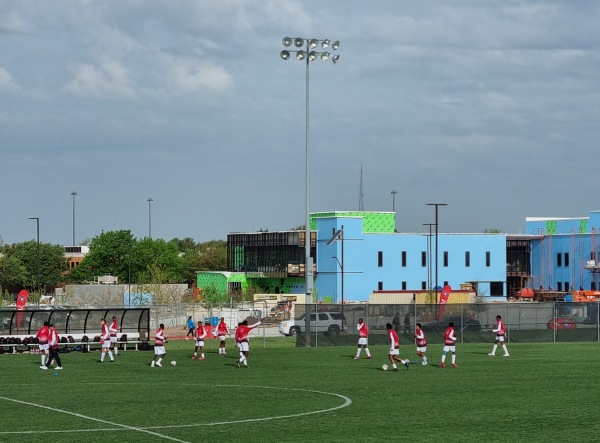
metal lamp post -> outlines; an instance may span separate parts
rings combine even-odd
[[[333,55],[326,50],[330,47],[335,51],[339,48],[339,41],[332,42],[328,39],[321,40],[317,39],[311,39],[298,37],[293,39],[289,37],[283,37],[282,42],[284,47],[289,48],[293,45],[297,50],[291,50],[285,49],[280,52],[280,57],[284,60],[290,59],[292,53],[296,53],[296,59],[300,61],[306,61],[306,84],[305,89],[306,111],[306,126],[305,130],[306,150],[306,198],[305,241],[305,291],[306,295],[305,304],[306,345],[310,347],[310,312],[314,287],[314,280],[312,259],[310,255],[311,244],[310,227],[310,163],[309,110],[309,70],[310,62],[314,61],[318,58],[325,62],[331,59],[334,64],[339,60],[339,55]],[[323,52],[317,51],[319,45],[321,45]]]
[[[149,198],[147,199],[148,203],[148,214],[149,232],[149,236],[150,240],[152,238],[151,231],[151,202],[153,202],[153,198]]]
[[[75,196],[79,195],[74,190],[72,193],[71,191],[72,201],[72,209],[73,209],[72,213],[73,221],[72,226],[73,230],[72,237],[72,246],[73,246],[77,245],[75,243]]]
[[[428,290],[431,290],[431,284],[432,278],[431,274],[432,270],[431,265],[431,248],[432,226],[436,225],[433,223],[425,223],[424,226],[429,226],[429,233],[427,239],[427,262],[428,284]]]
[[[396,212],[395,209],[395,197],[397,193],[397,191],[396,190],[392,190],[391,193],[392,197],[393,209],[394,214]]]
[[[39,221],[39,217],[31,217],[28,219],[32,220],[36,220],[37,230],[37,262],[36,266],[37,272],[37,287],[38,295],[42,296],[41,295],[41,291],[40,272],[40,246]]]
[[[439,225],[438,220],[438,212],[439,206],[448,206],[444,203],[430,203],[426,206],[435,206],[435,289],[436,305],[438,302],[438,229]]]

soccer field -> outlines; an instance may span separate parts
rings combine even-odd
[[[381,371],[381,365],[387,362],[387,346],[371,346],[373,359],[352,360],[356,347],[294,348],[290,339],[271,339],[264,350],[260,340],[253,340],[248,369],[241,369],[235,364],[237,353],[231,346],[226,357],[216,354],[215,341],[210,340],[206,361],[192,360],[193,341],[178,341],[167,344],[167,357],[163,368],[150,368],[151,352],[137,351],[122,352],[113,364],[98,364],[99,352],[62,354],[64,371],[39,370],[39,355],[0,355],[0,409],[1,413],[0,442],[26,442],[53,441],[82,443],[95,441],[154,442],[240,441],[253,442],[379,442],[383,441],[532,442],[564,441],[595,442],[600,434],[598,374],[599,344],[509,344],[510,358],[488,356],[490,344],[467,344],[457,346],[457,368],[440,369],[441,345],[429,345],[428,350],[430,365],[412,364],[408,370],[400,365],[398,373]],[[401,345],[401,357],[416,358],[414,345]],[[178,361],[174,368],[167,363],[172,360]]]

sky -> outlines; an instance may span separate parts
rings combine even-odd
[[[76,245],[110,230],[130,229],[135,236],[169,239],[190,237],[199,242],[226,239],[228,233],[285,230],[304,225],[306,182],[306,62],[280,59],[283,37],[340,40],[338,64],[316,60],[309,64],[310,212],[355,211],[360,207],[361,174],[364,211],[395,211],[398,232],[426,232],[436,213],[427,203],[447,203],[439,209],[439,232],[475,232],[493,229],[515,234],[524,232],[526,217],[583,217],[600,208],[596,200],[600,130],[600,1],[505,0],[356,1],[228,0],[85,0],[21,1],[0,0],[0,236],[6,244],[36,239],[36,216],[39,220],[41,242],[71,246],[74,214]]]

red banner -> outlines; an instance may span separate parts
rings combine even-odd
[[[21,290],[18,295],[16,305],[16,310],[19,311],[25,310],[25,307],[27,303],[29,295],[28,291],[24,290]],[[17,329],[21,329],[23,313],[19,312],[16,315],[16,319]]]
[[[438,320],[440,321],[442,320],[444,311],[450,295],[451,293],[451,288],[449,285],[445,285],[442,289],[442,290],[439,303],[440,303]]]

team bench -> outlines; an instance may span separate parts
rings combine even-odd
[[[34,336],[28,335],[18,335],[4,336],[0,335],[0,352],[10,352],[14,353],[26,351],[30,351],[39,347],[38,343]],[[93,349],[99,349],[101,346],[98,336],[92,336],[90,340],[90,335],[86,334],[69,334],[65,336],[61,336],[60,348],[72,348],[81,347],[89,352]],[[121,334],[118,338],[117,343],[121,349],[126,351],[128,347],[134,346],[137,351],[139,345],[144,342],[140,338],[139,332],[129,332]]]

